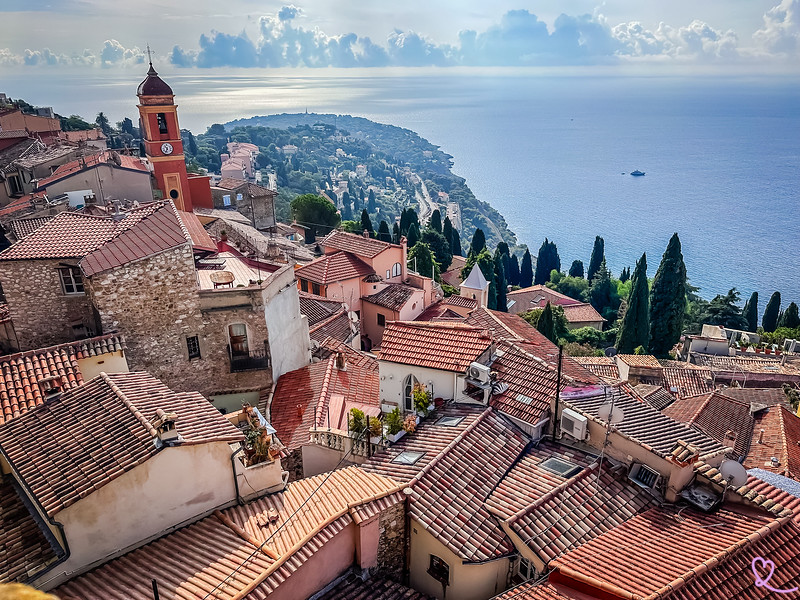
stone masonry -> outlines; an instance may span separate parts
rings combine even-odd
[[[375,574],[402,583],[405,574],[406,566],[405,562],[406,556],[406,502],[400,502],[380,513],[379,527],[378,565]]]

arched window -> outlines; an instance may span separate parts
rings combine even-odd
[[[401,275],[401,264],[402,263],[398,262],[393,265],[392,270],[392,277],[396,277]]]
[[[404,380],[403,389],[403,393],[404,407],[406,411],[413,411],[413,392],[415,385],[419,385],[419,381],[412,375],[408,375]]]

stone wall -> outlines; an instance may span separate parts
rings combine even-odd
[[[375,572],[380,576],[388,578],[403,583],[406,572],[406,502],[399,502],[381,513],[379,523],[378,565]]]
[[[22,351],[73,341],[80,337],[100,334],[89,300],[85,294],[64,294],[58,269],[65,264],[73,264],[77,261],[61,260],[0,261],[0,282],[5,293],[13,325]]]
[[[303,465],[302,448],[293,449],[286,458],[282,459],[282,466],[289,474],[289,482],[297,481],[304,478]]]

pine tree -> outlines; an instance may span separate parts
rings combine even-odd
[[[484,249],[486,249],[486,244],[485,235],[482,229],[477,228],[473,236],[471,243],[470,250],[470,254],[478,254]]]
[[[648,288],[646,255],[644,253],[637,263],[633,276],[630,295],[627,301],[627,307],[619,329],[616,348],[619,353],[630,354],[639,346],[647,348],[649,340],[649,292]]]
[[[397,222],[396,221],[393,225],[392,236],[392,243],[396,244],[400,244],[401,233],[400,230],[399,226]]]
[[[560,258],[558,254],[557,248],[555,243],[550,241],[546,238],[539,250],[534,280],[534,285],[543,285],[550,280],[551,271],[555,270],[560,272],[561,267]]]
[[[800,327],[800,314],[798,314],[798,307],[796,303],[792,302],[783,313],[778,325],[779,328],[785,328],[794,329]]]
[[[366,230],[369,233],[370,237],[374,237],[375,232],[370,218],[368,213],[366,209],[363,209],[361,215],[361,227],[362,231]]]
[[[568,275],[572,277],[583,278],[584,276],[584,266],[582,260],[574,260],[569,270]]]
[[[533,284],[533,276],[532,261],[530,253],[528,249],[526,249],[521,262],[520,271],[520,277],[519,284],[521,288],[531,287]]]
[[[745,304],[742,312],[744,317],[747,321],[748,324],[747,331],[752,332],[756,332],[758,323],[758,292],[753,292],[751,296]]]
[[[463,251],[460,240],[460,236],[457,229],[453,228],[452,232],[451,243],[451,251],[454,256],[463,256]]]
[[[388,224],[385,220],[381,220],[379,227],[377,238],[382,241],[386,242],[391,243],[392,239],[391,234],[389,230]]]
[[[548,302],[539,318],[537,325],[538,331],[553,343],[557,343],[555,325],[552,308],[550,302]]]
[[[775,291],[772,295],[769,300],[762,318],[762,327],[765,332],[774,332],[777,326],[780,310],[781,297],[780,292]]]
[[[443,233],[441,215],[440,211],[437,209],[433,211],[429,224],[429,228],[433,229],[439,233]]]
[[[494,278],[496,289],[496,310],[503,312],[507,312],[507,287],[504,263],[504,258],[507,258],[507,254],[500,253],[500,248],[497,247],[494,257]]]
[[[409,228],[407,237],[409,249],[414,247],[420,239],[421,236],[418,225],[412,222]]]
[[[650,297],[650,352],[659,357],[666,357],[678,341],[682,332],[686,308],[687,278],[685,265],[682,254],[680,241],[677,232],[670,239],[654,279]]]
[[[601,263],[605,260],[604,249],[604,240],[601,236],[596,236],[590,261],[586,276],[589,281],[592,281],[599,268]]]
[[[442,233],[445,237],[451,247],[451,253],[452,251],[452,235],[453,229],[452,224],[449,217],[445,217],[444,223],[443,224]]]
[[[508,283],[514,286],[518,286],[520,283],[520,270],[519,263],[518,259],[516,255],[511,255],[509,262],[509,279]]]

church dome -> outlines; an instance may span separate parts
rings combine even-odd
[[[150,67],[147,73],[147,78],[137,87],[137,96],[157,96],[174,95],[172,89],[159,77],[151,62]]]

